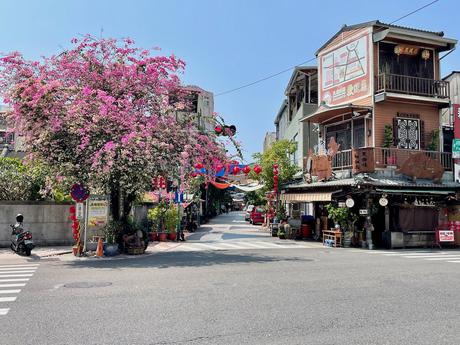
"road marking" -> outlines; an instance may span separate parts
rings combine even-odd
[[[0,272],[11,271],[34,271],[39,267],[10,267],[6,268],[0,268]]]
[[[257,244],[263,243],[266,247],[267,249],[270,248],[282,248],[281,245],[276,244],[274,243],[268,242],[264,242],[256,241],[258,242],[253,242]]]
[[[446,254],[442,255],[429,255],[411,256],[402,256],[409,259],[423,259],[436,258],[440,258],[441,260],[445,259],[454,258],[452,259],[459,258],[460,256],[460,255],[453,255]]]
[[[245,243],[240,243],[238,244],[254,248],[261,249],[265,249],[268,247],[264,246],[254,243],[247,242]]]
[[[27,285],[24,283],[19,283],[17,284],[0,284],[0,288],[13,287],[21,287]]]
[[[0,297],[0,302],[13,302],[15,301],[17,297]]]
[[[0,279],[0,283],[15,282],[25,281],[29,281],[31,279],[29,278],[14,278],[10,279]]]
[[[221,243],[218,245],[229,247],[226,249],[240,249],[242,248],[238,245],[231,243],[223,243],[225,242]]]
[[[0,274],[0,278],[6,278],[23,277],[31,277],[34,275],[32,274]]]
[[[426,258],[425,260],[432,261],[436,261],[450,259],[460,259],[460,255],[455,256],[439,257],[430,258]]]
[[[209,250],[224,250],[224,249],[216,247],[217,246],[214,246],[202,243],[193,243],[194,246],[198,246],[198,248],[202,248]]]
[[[21,290],[19,289],[15,289],[13,290],[0,290],[0,294],[13,294],[20,293]]]
[[[447,253],[437,252],[420,252],[414,253],[410,252],[412,253],[400,253],[382,254],[385,256],[413,256],[430,255],[444,255]]]
[[[460,260],[456,260],[452,261],[448,261],[446,262],[455,263],[460,263]]]
[[[0,268],[22,267],[37,267],[40,265],[38,264],[21,264],[19,265],[0,265]]]
[[[0,316],[5,315],[9,312],[10,308],[0,308]]]

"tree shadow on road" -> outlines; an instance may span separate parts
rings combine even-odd
[[[228,251],[203,251],[199,252],[170,252],[156,253],[153,255],[145,257],[133,257],[132,259],[112,260],[103,260],[99,261],[95,260],[65,262],[64,265],[69,268],[119,269],[130,268],[154,268],[158,269],[190,267],[205,267],[236,264],[238,265],[261,264],[277,262],[306,262],[313,261],[313,259],[303,258],[292,256],[286,257],[281,255],[277,256],[271,256],[258,254],[253,252],[249,253],[239,254]]]

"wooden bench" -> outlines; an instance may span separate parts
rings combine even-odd
[[[342,247],[343,243],[342,242],[342,235],[341,231],[338,231],[334,229],[330,229],[332,230],[323,230],[323,245],[326,245],[326,241],[329,240],[333,241],[332,242],[332,246],[335,247]]]

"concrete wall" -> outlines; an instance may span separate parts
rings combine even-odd
[[[69,219],[69,209],[72,203],[37,202],[17,201],[0,201],[0,247],[10,247],[11,230],[8,224],[14,224],[16,215],[20,213],[24,215],[24,225],[25,229],[31,231],[36,245],[44,246],[45,245],[70,245],[74,244],[71,225],[72,223]]]

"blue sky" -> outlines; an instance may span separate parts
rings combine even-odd
[[[138,45],[145,48],[160,46],[164,54],[173,53],[187,62],[187,68],[183,79],[185,83],[198,85],[216,94],[270,75],[311,58],[317,49],[345,24],[349,25],[376,19],[386,22],[390,22],[431,1],[427,0],[402,1],[388,0],[383,2],[350,0],[346,1],[256,0],[200,0],[100,1],[96,0],[60,1],[43,0],[39,1],[0,0],[0,11],[2,15],[0,22],[0,51],[18,50],[31,59],[60,52],[64,47],[69,47],[71,38],[86,33],[98,36],[102,33],[104,37],[132,37]],[[215,110],[225,117],[228,123],[237,125],[238,139],[242,142],[245,155],[249,161],[252,153],[261,151],[264,133],[274,129],[273,121],[283,98],[283,93],[290,76],[288,72],[274,78],[242,90],[215,98]],[[460,38],[460,27],[456,14],[460,13],[460,2],[456,0],[441,0],[431,6],[400,21],[396,24],[444,32],[448,38]],[[460,49],[443,59],[442,74],[446,75],[452,70],[460,70]]]

